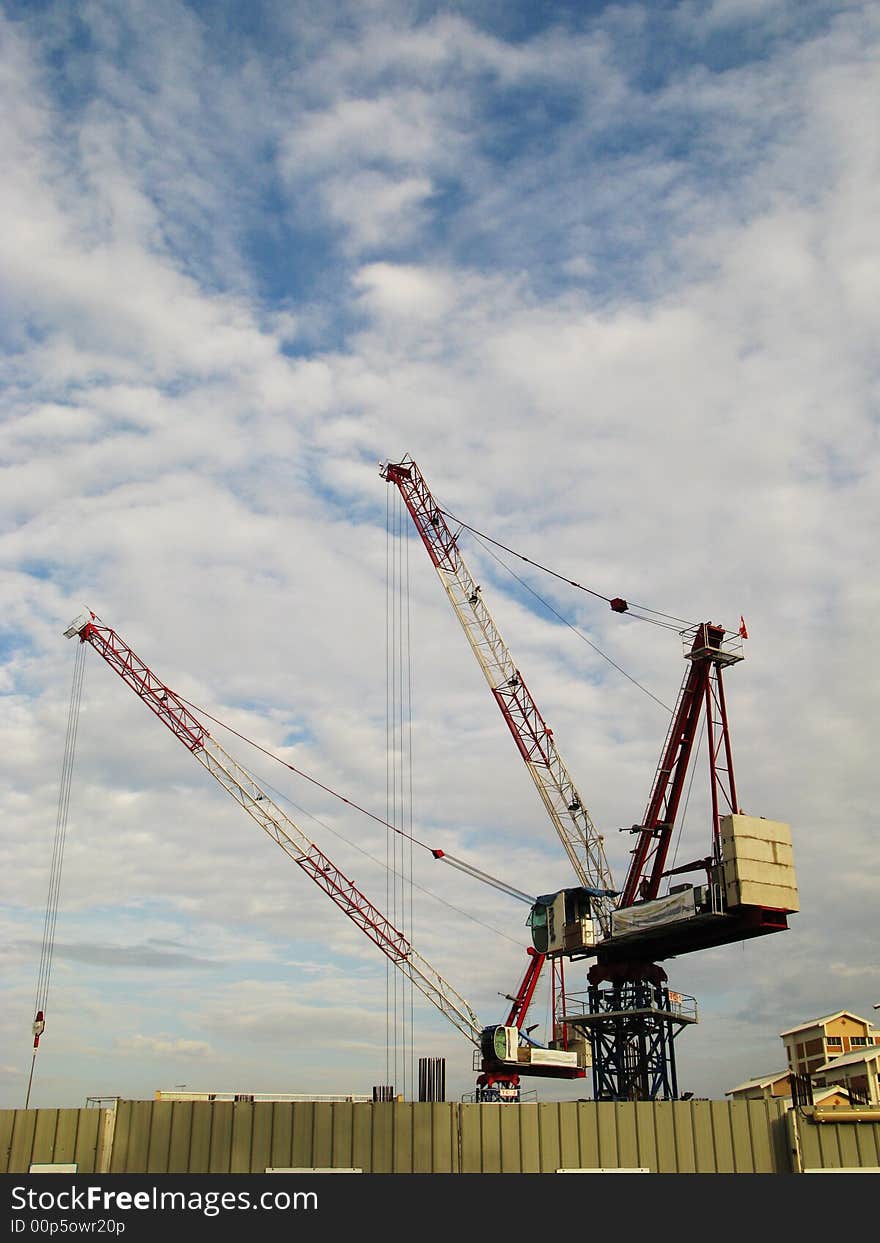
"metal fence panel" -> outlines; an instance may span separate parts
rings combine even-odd
[[[153,1102],[149,1124],[150,1128],[147,1150],[147,1173],[165,1174],[169,1172],[169,1162],[171,1138],[171,1129],[174,1107],[174,1102]]]
[[[13,1170],[10,1164],[10,1155],[16,1112],[12,1110],[0,1111],[0,1173],[18,1172]]]
[[[108,1112],[101,1109],[59,1110],[59,1123],[56,1135],[56,1149],[52,1160],[65,1162],[71,1159],[77,1164],[79,1173],[93,1173],[99,1169],[100,1147],[104,1134],[104,1123]],[[73,1145],[72,1159],[67,1156],[71,1141]]]
[[[659,1172],[661,1168],[659,1157],[660,1151],[660,1141],[657,1123],[657,1113],[653,1102],[637,1102],[632,1107],[633,1124],[635,1129],[637,1150],[637,1165],[641,1167],[645,1166]]]
[[[863,1168],[880,1170],[880,1121],[868,1118],[861,1120],[856,1113],[853,1120],[843,1121],[825,1120],[817,1121],[817,1115],[807,1110],[795,1110],[790,1115],[790,1123],[796,1134],[796,1144],[802,1169],[844,1169]]]
[[[654,1172],[687,1173],[780,1172],[789,1168],[782,1106],[773,1102],[758,1101],[738,1102],[565,1102],[515,1106],[466,1104],[461,1106],[461,1170],[470,1173],[553,1172],[558,1169],[648,1169]]]
[[[170,1127],[167,1170],[185,1169],[191,1172],[191,1146],[193,1134],[193,1118],[194,1102],[175,1102],[172,1106]]]
[[[792,1146],[801,1145],[801,1166],[843,1168],[880,1165],[880,1123],[844,1126],[799,1122],[799,1136],[786,1130],[786,1112],[779,1102],[546,1102],[511,1105],[446,1102],[256,1102],[120,1101],[115,1109],[0,1111],[0,1172],[26,1172],[31,1162],[75,1161],[83,1173],[107,1169],[114,1173],[261,1173],[267,1168],[357,1168],[374,1173],[551,1173],[559,1169],[646,1168],[655,1172],[757,1173],[790,1172]]]
[[[0,1111],[0,1173],[26,1173],[31,1164],[76,1164],[80,1173],[93,1173],[97,1170],[106,1111],[97,1109],[41,1109]]]
[[[193,1102],[190,1116],[190,1125],[188,1163],[188,1173],[208,1173],[210,1169],[212,1129],[215,1111],[213,1105],[208,1102]]]
[[[39,1111],[30,1111],[18,1110],[15,1114],[11,1140],[9,1160],[9,1172],[26,1172],[33,1158],[34,1148],[34,1137]]]

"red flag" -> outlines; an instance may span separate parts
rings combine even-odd
[[[743,639],[748,639],[748,634],[745,622],[743,617],[741,614],[740,625],[738,633]]]

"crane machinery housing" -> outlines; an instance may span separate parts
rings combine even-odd
[[[381,951],[411,984],[475,1046],[475,1069],[479,1069],[476,1096],[481,1101],[518,1101],[521,1075],[573,1079],[585,1077],[588,1058],[585,1042],[569,1041],[564,1049],[552,1043],[545,1047],[529,1037],[524,1025],[545,960],[545,953],[529,946],[527,969],[503,1024],[482,1025],[466,999],[413,947],[411,943],[304,832],[237,761],[219,744],[196,714],[137,655],[119,635],[90,611],[74,620],[63,633],[91,646],[206,770],[288,856]],[[41,1035],[45,1024],[41,1011],[34,1022]]]
[[[399,492],[571,863],[579,885],[537,898],[530,915],[533,945],[549,959],[596,959],[588,972],[588,1005],[568,1010],[564,993],[558,1025],[590,1043],[595,1098],[623,1100],[678,1096],[673,1038],[697,1018],[694,999],[669,990],[661,962],[680,955],[786,930],[788,914],[799,910],[789,825],[743,814],[738,801],[722,671],[743,659],[740,635],[708,621],[684,629],[687,666],[642,820],[629,830],[636,838],[623,888],[615,889],[604,845],[548,727],[489,612],[481,590],[465,564],[457,538],[413,459],[407,458],[381,465],[381,476]],[[708,740],[711,819],[709,848],[706,856],[679,867],[667,868],[668,855],[702,718]],[[702,873],[702,883],[678,883],[661,896],[662,882],[671,876]],[[613,611],[625,614],[628,602],[618,597],[609,601]]]

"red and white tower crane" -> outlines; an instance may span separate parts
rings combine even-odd
[[[585,1074],[584,1054],[544,1048],[525,1039],[524,1024],[545,955],[531,948],[526,972],[505,1024],[483,1026],[466,1000],[412,945],[409,941],[304,832],[237,761],[217,741],[192,710],[136,654],[115,631],[90,612],[77,618],[63,633],[91,646],[206,770],[288,856],[381,951],[408,980],[479,1050],[482,1056],[477,1096],[486,1099],[518,1099],[519,1075],[578,1078]]]
[[[616,891],[605,854],[604,844],[557,749],[556,742],[514,662],[463,559],[458,541],[414,461],[409,457],[381,468],[384,480],[397,487],[581,884],[537,900],[531,914],[534,945],[554,962],[565,957],[597,959],[589,974],[589,1012],[562,1016],[561,1022],[591,1041],[595,1098],[624,1099],[678,1095],[672,1038],[697,1017],[693,999],[669,993],[660,960],[684,953],[786,929],[788,913],[798,910],[788,825],[743,815],[738,807],[722,669],[743,659],[738,636],[708,621],[686,630],[688,668],[671,721],[643,822],[632,827],[636,840],[625,884]],[[668,855],[687,775],[704,713],[707,727],[712,818],[710,851],[706,857],[667,871]],[[706,885],[680,885],[679,892],[660,898],[661,882],[671,875],[705,870]],[[626,600],[609,600],[614,612],[627,612]]]

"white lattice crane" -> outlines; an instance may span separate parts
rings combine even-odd
[[[74,620],[63,634],[91,646],[207,771],[285,853],[384,954],[412,985],[482,1053],[482,1077],[497,1093],[498,1083],[517,1088],[520,1074],[578,1079],[584,1075],[584,1056],[541,1048],[533,1042],[521,1044],[520,1037],[543,957],[530,948],[527,972],[505,1024],[483,1026],[467,1001],[413,946],[391,922],[300,828],[247,771],[215,739],[193,711],[137,655],[115,631],[90,612]]]
[[[555,741],[485,603],[482,594],[465,563],[456,538],[412,459],[383,466],[382,476],[398,488],[505,721],[556,830],[579,883],[590,894],[592,909],[605,935],[610,934],[610,919],[615,893],[602,835],[598,832]]]

